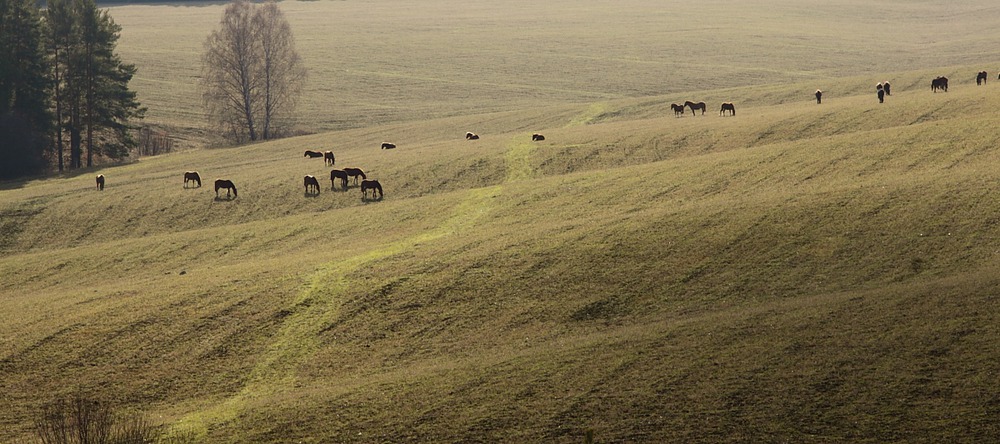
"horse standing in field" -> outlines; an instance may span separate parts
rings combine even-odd
[[[362,180],[361,185],[361,190],[363,194],[363,199],[367,198],[367,194],[368,190],[372,190],[372,199],[376,199],[376,192],[378,193],[378,197],[380,200],[383,196],[383,191],[381,186],[378,180]]]
[[[344,171],[346,175],[352,177],[354,180],[354,184],[357,185],[359,175],[362,180],[368,179],[363,170],[359,168],[344,168],[343,172]]]
[[[184,173],[184,187],[186,188],[188,187],[188,183],[193,181],[197,183],[197,188],[202,186],[200,175],[197,171],[188,171]]]
[[[887,81],[885,82],[883,82],[883,87],[886,96],[891,96],[891,92],[890,88],[891,86],[889,82]]]
[[[931,88],[932,92],[936,92],[939,88],[945,92],[947,92],[948,88],[948,78],[941,76],[943,77],[938,77],[932,80],[931,84]]]
[[[317,151],[306,150],[304,156],[304,157],[315,158],[323,157],[325,155],[321,152]]]
[[[532,141],[544,141],[545,139],[544,135],[538,133],[534,133],[532,136]]]
[[[219,189],[226,189],[228,198],[231,190],[233,198],[238,197],[236,186],[234,184],[231,180],[223,179],[216,179],[214,184],[217,200],[219,197]]]
[[[982,71],[977,74],[976,80],[977,86],[982,84],[986,84],[988,74],[986,71]]]
[[[707,106],[705,102],[699,102],[697,103],[689,101],[685,101],[685,106],[689,107],[692,111],[692,115],[697,115],[695,111],[699,109],[702,111],[702,115],[704,115],[707,109]]]
[[[335,163],[335,157],[333,152],[331,151],[326,151],[323,153],[324,159],[325,166],[326,165],[333,166]]]
[[[103,190],[105,185],[105,176],[102,174],[100,174],[96,176],[96,185],[98,190]]]
[[[314,190],[315,194],[319,195],[320,191],[320,186],[318,181],[316,177],[311,175],[305,175],[304,178],[305,193],[310,194]]]
[[[821,90],[816,90],[815,95],[817,104],[821,104],[822,97],[822,93],[823,94]]]
[[[471,132],[467,132],[466,137],[467,140],[478,140],[480,137],[476,134]]]
[[[333,169],[330,173],[331,186],[331,190],[335,190],[335,184],[336,179],[341,179],[342,188],[346,191],[348,187],[348,174],[343,170]]]
[[[680,105],[673,103],[675,104],[671,104],[671,108],[674,112],[675,113],[675,117],[683,116],[685,112],[685,107],[684,105]]]
[[[396,148],[396,145],[394,143],[384,142],[381,145],[381,149],[392,149]]]
[[[733,103],[729,102],[724,102],[721,106],[720,112],[720,116],[725,116],[725,112],[728,110],[731,114],[731,116],[735,116],[735,107]]]

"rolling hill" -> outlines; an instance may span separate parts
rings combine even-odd
[[[911,71],[893,74],[893,95],[878,105],[869,77],[834,78],[821,106],[811,100],[812,83],[727,89],[413,121],[310,135],[244,147],[186,151],[98,171],[109,178],[104,192],[95,190],[92,173],[3,184],[0,193],[0,395],[0,440],[24,439],[40,406],[57,396],[87,392],[142,411],[174,432],[209,442],[579,442],[589,429],[600,442],[987,442],[1000,438],[997,340],[998,245],[998,85],[977,87],[964,79],[975,67],[961,66],[933,72]],[[337,167],[360,166],[385,185],[385,199],[363,202],[357,188],[332,192],[322,160],[302,158],[304,149],[336,151]],[[673,117],[669,104],[695,97],[710,103],[706,116]],[[240,197],[216,199],[210,183],[215,176],[235,180]],[[956,79],[949,93],[930,93],[929,79],[940,72]],[[303,194],[302,175],[321,177],[322,193],[314,198]],[[199,169],[208,186],[185,190],[182,172]],[[718,117],[720,100],[736,102],[736,117]],[[467,142],[464,131],[476,131],[483,139]],[[384,139],[398,144],[395,150],[378,149]],[[530,142],[532,132],[544,132],[546,141]]]

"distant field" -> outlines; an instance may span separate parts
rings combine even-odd
[[[281,6],[292,25],[301,54],[310,73],[301,107],[301,130],[315,132],[434,117],[476,114],[543,106],[736,87],[808,81],[823,89],[826,79],[858,75],[880,77],[888,73],[991,62],[996,59],[994,30],[1000,29],[1000,6],[977,0],[940,1],[784,0],[741,1],[629,0],[618,1],[558,0],[544,2],[437,0],[342,1],[282,2]],[[119,51],[126,60],[140,66],[133,84],[149,111],[147,122],[172,128],[183,146],[199,146],[207,141],[197,83],[204,40],[219,21],[224,5],[176,4],[110,6],[110,13],[123,28]]]
[[[181,442],[412,443],[445,442],[581,443],[589,430],[597,442],[1000,443],[1000,298],[1000,123],[999,55],[986,52],[1000,36],[996,10],[966,2],[624,2],[496,3],[492,2],[369,2],[282,3],[300,33],[300,48],[314,69],[306,104],[314,134],[240,147],[184,150],[123,165],[0,184],[0,442],[27,442],[44,403],[80,392],[142,413]],[[121,50],[133,49],[151,116],[187,135],[190,148],[202,144],[194,80],[201,41],[221,13],[221,5],[113,7],[125,30]],[[336,151],[337,167],[360,166],[385,186],[385,199],[365,202],[357,187],[334,192],[323,161],[302,157],[304,148]],[[668,105],[688,99],[707,101],[707,115],[675,117]],[[211,183],[216,176],[237,182],[239,198],[217,198]],[[953,78],[949,93],[931,93],[928,82],[939,74]],[[182,172],[200,170],[205,187],[183,188]],[[873,84],[889,79],[893,95],[879,105]],[[320,177],[320,195],[304,194],[304,174]],[[736,117],[718,116],[721,101],[736,102]],[[990,70],[988,85],[975,86],[974,73]],[[95,190],[96,173],[107,175],[106,190]],[[828,91],[821,106],[812,99],[816,87]],[[378,149],[388,139],[399,148]]]

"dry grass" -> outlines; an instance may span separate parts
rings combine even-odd
[[[996,307],[998,255],[996,133],[997,85],[971,86],[976,65],[865,76],[820,75],[828,95],[820,107],[810,99],[815,80],[776,86],[731,87],[482,114],[420,119],[407,111],[386,123],[237,148],[187,151],[100,171],[109,178],[105,192],[95,191],[91,174],[4,184],[0,196],[0,441],[23,437],[45,400],[84,389],[145,411],[181,436],[212,442],[581,442],[589,429],[597,442],[991,442],[1000,437]],[[301,157],[304,149],[335,150],[339,166],[361,166],[386,185],[385,200],[364,203],[357,189],[303,196],[302,174],[328,177],[320,160]],[[668,105],[695,95],[711,104],[707,116],[675,118]],[[209,185],[213,177],[230,177],[240,188],[240,198],[216,201]],[[948,94],[931,94],[926,84],[938,72],[958,79]],[[209,187],[183,190],[182,172],[199,169]],[[871,85],[890,78],[894,95],[879,106]],[[737,117],[718,117],[716,105],[723,99],[736,102]],[[920,22],[921,3],[898,20]],[[859,7],[844,1],[844,10],[826,10],[826,20]],[[397,150],[379,150],[382,140],[397,142]],[[483,136],[478,142],[463,140],[469,129]],[[990,9],[967,20],[988,20]],[[529,142],[536,130],[548,140]],[[959,1],[951,11],[972,8]]]

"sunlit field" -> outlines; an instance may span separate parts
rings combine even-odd
[[[999,129],[1000,59],[988,45],[1000,37],[1000,9],[977,2],[672,2],[659,1],[522,3],[433,0],[426,2],[283,2],[310,72],[302,108],[302,136],[241,147],[214,147],[204,128],[196,85],[202,41],[221,16],[222,5],[114,6],[110,12],[124,28],[119,50],[140,68],[135,84],[152,123],[172,129],[187,149],[118,166],[0,184],[0,442],[29,442],[43,404],[81,392],[147,416],[173,443],[490,442],[581,443],[590,432],[596,442],[976,442],[1000,441],[1000,321]],[[336,152],[336,168],[359,166],[385,187],[383,199],[363,199],[358,185],[334,189],[322,160],[302,157],[305,149]],[[705,100],[706,114],[675,117],[669,104]],[[239,197],[216,196],[214,178],[233,179]],[[930,79],[943,75],[952,79],[949,92],[931,93]],[[205,186],[185,188],[182,177],[187,170],[199,170]],[[893,93],[880,105],[873,86],[890,80]],[[320,194],[304,193],[305,174],[320,178]],[[719,116],[722,101],[735,103],[736,116]],[[975,73],[986,69],[992,77],[976,87]],[[108,177],[104,192],[94,186],[98,172]]]

